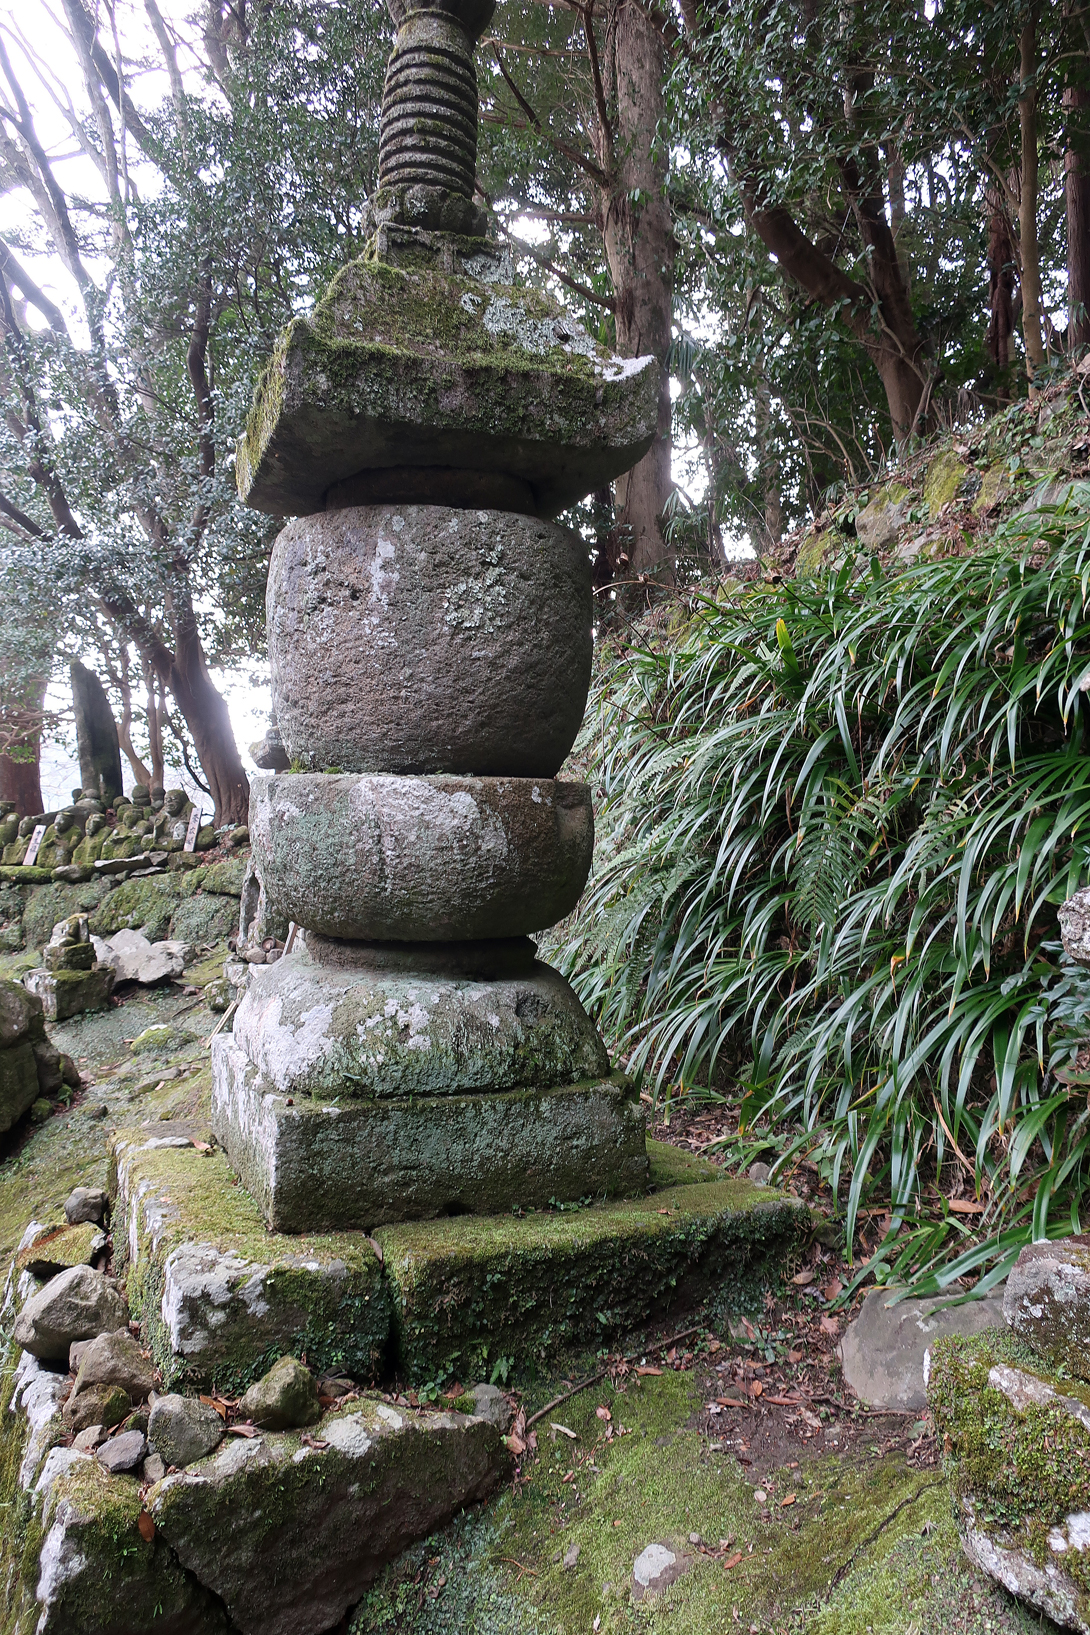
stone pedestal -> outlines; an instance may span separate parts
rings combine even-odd
[[[273,1228],[292,1231],[374,1226],[448,1214],[494,1214],[640,1191],[648,1175],[642,1110],[566,982],[536,960],[528,939],[573,911],[592,864],[593,819],[589,789],[556,776],[580,729],[591,674],[593,598],[586,542],[548,518],[629,468],[651,446],[657,419],[658,361],[613,357],[545,293],[520,287],[474,191],[477,114],[473,45],[492,14],[491,0],[391,0],[397,32],[383,100],[379,177],[366,256],[342,270],[312,313],[285,332],[264,375],[237,459],[240,494],[254,508],[293,517],[274,544],[266,599],[275,722],[294,770],[253,781],[249,824],[255,866],[269,908],[302,928],[306,947],[252,978],[230,1034],[214,1048],[214,1121],[218,1137]]]

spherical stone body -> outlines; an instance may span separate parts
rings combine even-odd
[[[453,941],[524,936],[556,923],[575,907],[588,875],[594,845],[590,790],[583,784],[542,779],[281,774],[252,780],[249,826],[255,864],[270,904],[297,924],[328,937],[382,941]]]
[[[459,510],[440,505],[373,506],[325,512],[292,521],[275,541],[268,581],[267,622],[275,717],[291,760],[314,770],[553,777],[568,753],[583,719],[592,661],[592,589],[588,553],[577,535],[548,521],[496,510]]]

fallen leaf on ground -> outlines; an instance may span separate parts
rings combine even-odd
[[[719,1397],[715,1399],[719,1406],[740,1408],[746,1405],[741,1399],[726,1397]]]
[[[612,1417],[610,1409],[604,1405],[600,1405],[596,1407],[596,1417],[604,1421],[610,1421]]]
[[[948,1200],[948,1207],[954,1212],[962,1214],[983,1214],[986,1205],[970,1200]]]
[[[838,1320],[834,1317],[823,1315],[820,1319],[820,1327],[822,1331],[830,1335],[839,1336],[839,1325]]]
[[[137,1520],[137,1527],[141,1537],[149,1544],[154,1539],[156,1528],[153,1518],[145,1511],[141,1511]]]
[[[763,1398],[766,1403],[771,1405],[789,1407],[795,1407],[799,1406],[799,1398],[779,1395],[770,1395]]]
[[[791,1493],[781,1500],[781,1508],[785,1508],[792,1505],[796,1502],[796,1493]]]
[[[211,1144],[200,1140],[194,1140],[191,1145],[199,1152],[203,1154],[210,1154],[213,1150]]]
[[[636,1370],[637,1376],[661,1376],[664,1371],[660,1368],[655,1366],[645,1365],[639,1365]]]
[[[739,1551],[733,1554],[726,1559],[723,1564],[725,1571],[729,1571],[736,1567],[743,1559],[743,1552]]]
[[[557,1422],[550,1422],[550,1425],[553,1430],[558,1432],[573,1440],[577,1440],[577,1434],[568,1427]]]
[[[259,1434],[257,1428],[250,1424],[235,1424],[227,1427],[228,1434],[233,1434],[249,1438],[255,1437]]]
[[[827,1301],[831,1301],[837,1298],[843,1290],[843,1286],[839,1279],[834,1278],[822,1288],[822,1295]]]
[[[812,1268],[808,1268],[796,1274],[791,1281],[798,1286],[805,1286],[814,1282],[815,1278],[815,1273]]]

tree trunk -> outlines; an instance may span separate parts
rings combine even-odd
[[[615,293],[617,350],[628,358],[653,353],[660,365],[657,431],[651,450],[617,483],[618,525],[630,529],[630,571],[650,574],[669,583],[674,578],[674,563],[663,534],[662,515],[673,485],[671,470],[672,437],[668,361],[671,340],[675,242],[666,191],[667,161],[659,130],[664,114],[664,54],[661,33],[636,0],[621,0],[612,30],[617,112],[615,134],[601,133],[599,152],[611,140],[614,164],[602,166],[611,174],[612,187],[601,199],[604,244]]]
[[[14,803],[16,813],[20,818],[37,814],[43,811],[43,800],[40,783],[39,744],[37,738],[33,745],[27,747],[30,752],[26,759],[14,759],[10,754],[0,754],[0,801]]]
[[[1022,320],[1027,359],[1027,370],[1031,384],[1046,358],[1042,334],[1040,265],[1037,223],[1038,173],[1037,93],[1035,80],[1037,65],[1036,32],[1038,8],[1035,4],[1030,10],[1020,36],[1020,84],[1019,105],[1021,148],[1021,175],[1019,209],[1019,233],[1021,257]]]
[[[215,805],[214,823],[246,823],[249,809],[249,784],[236,745],[225,700],[211,681],[195,624],[190,618],[176,631],[176,644],[166,681],[188,726]]]
[[[1064,94],[1066,117],[1065,185],[1068,280],[1068,351],[1090,344],[1090,89],[1085,82],[1087,63],[1085,54],[1079,52],[1069,73],[1069,81],[1077,77],[1083,83],[1069,83]]]
[[[1014,295],[1017,278],[1016,251],[1010,218],[1000,185],[991,180],[984,191],[989,214],[987,260],[989,271],[989,322],[986,338],[986,348],[998,375],[1004,377],[1011,361],[1011,341],[1014,331]],[[1008,395],[1005,384],[1001,378],[999,388],[1000,401],[1006,401]]]
[[[40,782],[40,723],[47,685],[44,678],[34,685],[27,710],[19,710],[16,717],[9,717],[8,726],[23,726],[24,730],[14,732],[10,738],[4,737],[15,754],[0,753],[0,801],[14,803],[19,818],[40,814],[44,808]],[[34,723],[28,728],[24,727],[28,718]]]

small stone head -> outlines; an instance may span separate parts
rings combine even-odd
[[[86,833],[88,837],[92,837],[108,826],[107,820],[104,814],[98,813],[92,813],[87,820],[86,829]]]
[[[141,807],[151,807],[151,796],[149,788],[145,785],[138,783],[133,786],[131,793],[131,799],[134,805]]]
[[[67,808],[59,812],[55,820],[55,832],[57,836],[62,836],[74,827],[75,820],[74,813]]]
[[[18,831],[20,838],[29,838],[33,832],[35,825],[35,821],[33,817],[28,816],[23,818],[20,822]]]
[[[176,818],[180,816],[186,804],[187,797],[183,789],[171,789],[164,792],[163,805],[169,816]]]

